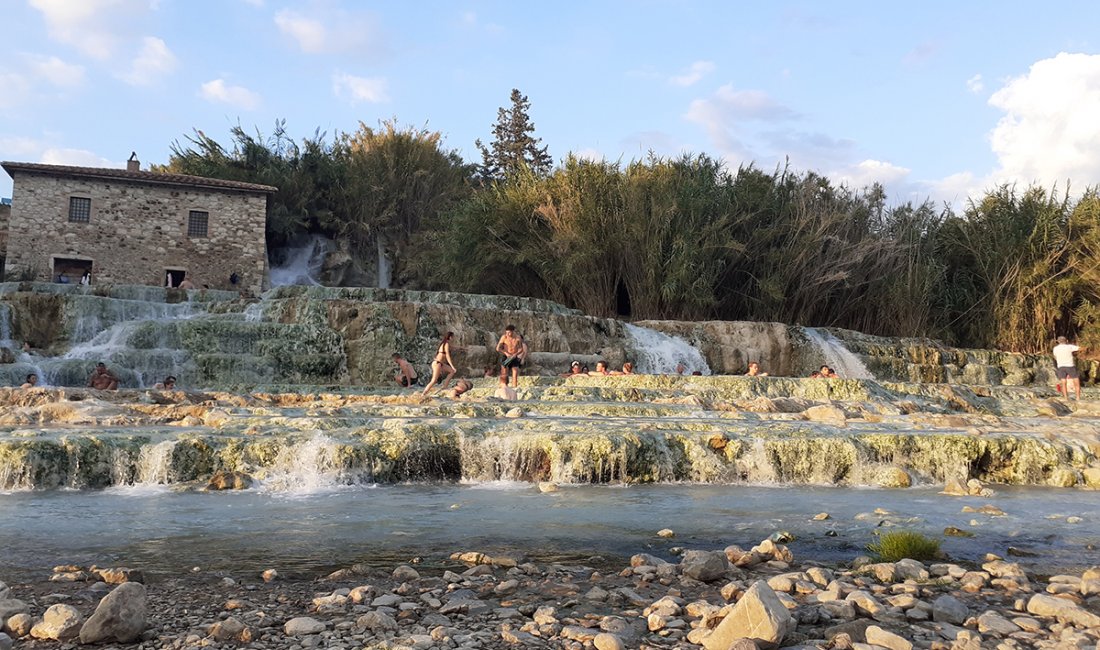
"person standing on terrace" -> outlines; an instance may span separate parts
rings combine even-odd
[[[523,361],[524,343],[523,338],[516,333],[514,325],[508,324],[495,349],[501,356],[501,365],[503,373],[511,372],[511,384],[513,388],[518,387],[518,381],[519,369]]]
[[[454,336],[454,332],[448,331],[443,338],[437,348],[436,354],[431,364],[432,376],[431,380],[422,393],[426,396],[440,380],[440,376],[446,372],[446,377],[442,384],[442,388],[446,390],[455,374],[456,370],[450,355],[450,343]]]
[[[1057,391],[1069,400],[1070,388],[1073,387],[1076,400],[1080,401],[1080,380],[1075,361],[1074,354],[1082,349],[1074,344],[1070,344],[1065,336],[1059,336],[1052,352],[1056,362],[1056,376],[1058,380]]]

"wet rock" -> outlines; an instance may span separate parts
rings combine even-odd
[[[1083,480],[1086,485],[1091,488],[1100,488],[1100,467],[1091,467],[1083,470],[1082,475]]]
[[[538,483],[538,488],[540,492],[545,493],[550,493],[559,491],[559,486],[555,483],[547,481],[542,481]]]
[[[279,574],[277,570],[273,569],[267,569],[262,572],[261,577],[265,583],[269,583],[273,582],[279,578]]]
[[[969,608],[960,600],[948,594],[943,594],[932,602],[932,612],[933,620],[937,622],[944,622],[956,625],[963,625],[969,616]]]
[[[821,512],[823,513],[819,513],[812,518],[815,521],[824,521],[830,519],[830,515],[826,512]]]
[[[656,536],[663,538],[671,538],[675,536],[674,530],[666,528],[658,531]]]
[[[311,617],[302,616],[293,618],[287,621],[284,625],[284,633],[288,636],[304,636],[322,633],[326,628],[325,623]]]
[[[896,634],[876,625],[869,625],[865,631],[865,638],[867,643],[872,645],[879,646],[893,650],[912,650],[913,646],[912,642]]]
[[[845,413],[841,408],[831,405],[818,405],[806,409],[803,414],[809,421],[818,422],[839,427],[845,426],[847,419]]]
[[[92,616],[81,627],[79,635],[80,642],[85,644],[109,641],[117,641],[123,643],[129,643],[139,639],[146,626],[146,590],[143,584],[135,582],[127,582],[118,586],[101,600]]]
[[[1056,468],[1051,474],[1047,484],[1056,487],[1074,487],[1078,482],[1078,476],[1076,471],[1068,468]]]
[[[48,639],[65,641],[78,637],[83,623],[83,617],[77,609],[69,605],[61,604],[54,604],[44,612],[42,621],[34,625],[30,632],[30,636],[40,639]]]
[[[126,582],[137,582],[144,583],[144,577],[142,571],[125,567],[109,568],[100,568],[92,566],[88,571],[103,580],[105,583],[117,585]]]
[[[950,478],[946,483],[941,493],[942,494],[954,496],[969,496],[969,492],[964,482],[957,478]]]
[[[775,592],[762,581],[757,581],[748,589],[730,612],[702,643],[707,650],[725,650],[730,647],[734,640],[743,638],[755,641],[760,648],[768,649],[778,647],[789,632],[794,629],[795,623],[786,607],[781,603]]]
[[[945,536],[954,537],[972,538],[975,536],[972,532],[953,526],[949,526],[944,529],[943,533]]]
[[[728,560],[723,552],[715,551],[690,550],[685,552],[680,564],[682,575],[703,582],[709,582],[725,576],[729,568]]]
[[[877,477],[876,481],[879,486],[885,488],[907,488],[912,486],[912,479],[908,472],[898,467],[889,467],[880,471]]]
[[[243,472],[231,471],[221,471],[214,474],[209,481],[206,487],[207,490],[241,490],[250,488],[253,484],[253,480],[251,476]]]

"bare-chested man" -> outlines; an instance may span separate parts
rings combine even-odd
[[[501,362],[502,372],[507,373],[510,369],[512,380],[512,388],[517,387],[519,370],[523,360],[523,353],[524,343],[522,337],[516,334],[514,325],[508,324],[495,350],[502,355]]]
[[[119,381],[118,377],[108,370],[104,362],[99,362],[89,378],[87,385],[92,388],[102,390],[117,390],[119,386]]]
[[[392,358],[398,369],[394,377],[395,381],[401,386],[407,388],[415,386],[417,382],[418,376],[411,364],[398,353],[393,353]]]

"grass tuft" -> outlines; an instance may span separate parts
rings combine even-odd
[[[922,561],[936,559],[940,549],[940,541],[913,531],[895,531],[884,534],[876,541],[866,547],[867,551],[880,562],[894,562],[907,558]]]

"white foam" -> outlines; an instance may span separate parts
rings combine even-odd
[[[828,331],[816,328],[804,328],[805,333],[812,343],[821,351],[826,363],[842,378],[867,379],[874,379],[873,375],[861,360]]]
[[[711,369],[700,351],[682,338],[673,336],[651,329],[631,324],[624,324],[635,354],[635,371],[641,374],[675,374],[677,366],[682,364],[685,368],[684,374],[689,375],[698,370],[702,375],[711,375]]]

